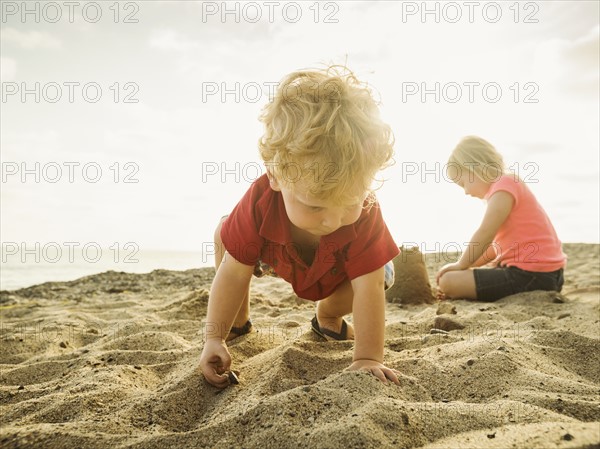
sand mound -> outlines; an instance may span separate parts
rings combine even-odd
[[[343,371],[352,359],[352,342],[322,342],[309,330],[315,304],[297,299],[289,287],[279,279],[265,278],[255,281],[251,295],[254,332],[231,343],[234,368],[240,371],[240,383],[221,392],[206,384],[196,368],[203,343],[203,322],[213,270],[157,271],[143,275],[109,272],[65,283],[50,283],[0,294],[2,315],[0,392],[1,416],[0,445],[4,448],[163,448],[167,447],[360,448],[591,448],[600,446],[600,389],[599,338],[600,289],[598,245],[565,245],[570,259],[563,294],[537,292],[515,295],[490,304],[456,300],[438,314],[438,304],[387,304],[385,362],[403,373],[400,387],[382,384],[369,374]],[[425,262],[430,278],[446,260],[436,255],[426,255]],[[440,316],[460,324],[463,328],[438,329]]]

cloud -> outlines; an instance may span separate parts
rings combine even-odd
[[[568,57],[569,57],[578,65],[589,70],[598,70],[598,65],[600,50],[600,25],[597,25],[587,33],[587,34],[576,40],[570,45]]]
[[[264,44],[261,37],[243,39],[233,32],[234,39],[219,36],[223,31],[216,32],[209,36],[204,30],[184,32],[168,28],[153,31],[148,40],[149,47],[161,53],[161,57],[168,57],[173,59],[177,72],[192,78],[188,79],[222,80],[227,77],[237,80],[249,79],[253,80],[257,79],[257,73],[264,65],[255,64],[257,55],[265,55],[270,47]],[[240,27],[242,31],[250,27],[246,24]],[[251,25],[258,29],[261,24]]]
[[[561,52],[561,58],[565,63],[569,69],[564,74],[564,81],[572,90],[584,93],[598,93],[599,77],[600,34],[600,26],[596,26],[585,35],[574,41],[566,45]]]
[[[14,79],[16,74],[17,64],[15,60],[11,58],[5,57],[0,57],[0,80],[5,81],[10,81]]]
[[[596,25],[585,34],[571,40],[557,38],[546,41],[538,47],[534,65],[539,77],[543,79],[548,79],[556,83],[569,94],[577,94],[587,96],[591,98],[598,95],[599,77],[600,31],[600,26]]]
[[[2,38],[3,42],[12,42],[23,48],[31,49],[36,48],[58,48],[62,47],[62,42],[58,39],[48,33],[36,31],[22,32],[13,28],[7,28],[3,33]]]
[[[155,33],[150,39],[149,43],[151,47],[163,50],[179,52],[187,52],[198,48],[201,46],[199,42],[186,38],[176,31],[171,29],[165,29]]]
[[[518,142],[515,146],[520,149],[522,153],[527,154],[545,154],[553,152],[554,154],[560,150],[564,150],[562,146],[556,143],[550,142]]]

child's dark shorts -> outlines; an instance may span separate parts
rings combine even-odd
[[[257,277],[270,276],[275,277],[279,277],[271,266],[259,260],[256,264],[254,268],[254,275]],[[395,276],[394,266],[392,261],[390,261],[384,265],[384,289],[387,290],[394,284]]]
[[[503,267],[474,269],[474,275],[478,300],[491,302],[513,294],[536,290],[555,291],[560,292],[564,283],[563,268],[552,272],[534,272],[523,270],[513,266],[511,267]]]

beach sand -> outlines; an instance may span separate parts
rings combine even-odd
[[[437,315],[439,303],[416,305],[387,303],[385,363],[403,373],[400,386],[382,384],[370,374],[343,371],[352,361],[352,342],[323,342],[309,329],[315,303],[299,300],[283,280],[271,278],[254,279],[251,295],[251,315],[256,331],[231,343],[234,369],[240,371],[240,384],[220,391],[206,384],[198,369],[209,289],[214,269],[178,271],[157,270],[147,274],[108,272],[68,282],[50,283],[1,293],[0,447],[6,448],[373,448],[600,448],[600,279],[599,244],[566,244],[564,248],[569,258],[563,294],[544,292],[521,293],[490,304],[461,300],[443,303],[448,313]],[[425,261],[432,286],[436,269],[449,260],[429,253]],[[429,333],[434,326],[451,329],[448,333]]]

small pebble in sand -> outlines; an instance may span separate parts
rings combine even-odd
[[[566,441],[570,441],[574,439],[573,435],[572,435],[568,433],[566,433],[566,434],[562,436],[562,439]]]
[[[238,377],[235,372],[231,371],[228,374],[228,378],[231,385],[235,384],[235,385],[239,384],[239,380]]]
[[[455,305],[451,304],[450,302],[444,301],[439,304],[436,313],[437,315],[446,314],[457,314],[456,308]]]
[[[283,327],[288,328],[300,327],[302,325],[296,321],[294,321],[290,320],[283,323]]]

